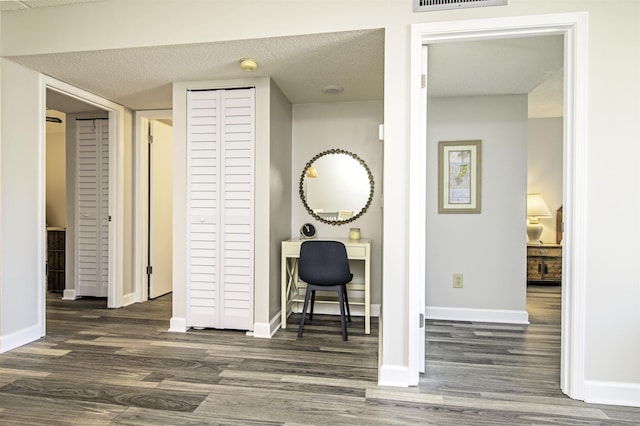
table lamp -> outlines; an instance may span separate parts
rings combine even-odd
[[[540,237],[544,227],[539,222],[539,218],[551,218],[552,215],[544,200],[540,194],[527,194],[527,228],[528,244],[541,244]]]

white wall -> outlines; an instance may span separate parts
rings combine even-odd
[[[372,304],[379,304],[381,300],[381,276],[382,214],[381,206],[382,192],[382,158],[383,144],[379,141],[378,127],[383,121],[382,102],[373,102],[331,103],[297,104],[293,106],[293,138],[291,179],[292,216],[290,238],[297,238],[302,224],[310,222],[316,226],[318,236],[322,238],[340,237],[347,238],[351,227],[359,227],[361,231],[361,238],[371,239],[372,248],[371,295]],[[354,221],[341,225],[333,225],[322,223],[314,219],[305,209],[298,193],[299,181],[306,163],[319,153],[334,148],[342,149],[355,153],[366,162],[374,178],[374,196],[370,206],[366,213]],[[354,282],[362,282],[362,272],[354,265]]]
[[[640,172],[635,161],[640,155],[640,130],[637,125],[640,115],[640,39],[639,35],[640,3],[635,0],[600,1],[510,0],[509,5],[413,14],[410,1],[384,0],[366,3],[366,11],[360,0],[344,0],[340,2],[223,0],[212,2],[189,0],[157,2],[152,9],[143,1],[114,0],[55,8],[43,8],[1,14],[2,56],[202,42],[375,28],[385,28],[385,59],[384,118],[386,138],[383,162],[385,205],[393,207],[393,214],[386,213],[383,220],[384,256],[376,261],[382,269],[383,320],[381,327],[381,372],[394,378],[390,381],[397,384],[408,383],[408,270],[408,180],[410,24],[500,17],[588,11],[588,74],[586,108],[589,120],[585,130],[588,156],[585,189],[588,238],[581,250],[585,256],[586,271],[582,271],[587,287],[585,312],[586,374],[588,389],[606,388],[606,383],[627,384],[639,405],[640,371],[640,340],[631,337],[640,335],[640,311],[636,308],[640,295],[640,271],[636,266],[640,253],[640,200],[628,194],[640,193]],[[2,281],[3,304],[14,302],[24,310],[31,309],[18,294],[8,299],[8,282]],[[158,24],[140,31],[140,15]],[[78,27],[87,14],[96,17],[90,26]],[[3,86],[3,104],[22,104],[26,101],[13,98],[6,100]],[[3,107],[3,125],[15,114]],[[3,244],[13,246],[18,240],[3,237]],[[621,226],[611,227],[612,214]],[[2,171],[3,178],[16,179]],[[30,157],[23,160],[29,163],[36,160]],[[605,399],[590,391],[599,400]]]
[[[1,77],[0,84],[2,96],[1,103],[2,118],[1,123],[1,160],[0,164],[1,180],[0,204],[2,221],[0,229],[1,234],[0,313],[0,353],[42,336],[38,314],[43,309],[44,291],[37,283],[44,283],[44,246],[37,243],[45,233],[44,190],[44,158],[40,156],[39,135],[44,129],[44,111],[39,102],[39,74],[2,58],[0,62]]]
[[[427,134],[427,216],[426,295],[427,317],[455,319],[496,320],[504,316],[512,322],[527,320],[526,308],[526,213],[527,97],[518,96],[438,98],[429,100]],[[438,214],[438,141],[481,140],[481,214]],[[452,277],[454,273],[463,273],[464,288],[453,288]]]
[[[556,243],[556,223],[557,209],[561,207],[563,203],[562,185],[563,181],[563,117],[556,118],[529,118],[529,126],[527,168],[527,193],[540,193],[543,197],[553,216],[552,218],[543,218],[539,220],[543,227],[543,231],[541,235],[541,241],[548,243]]]

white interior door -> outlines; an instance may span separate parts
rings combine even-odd
[[[77,147],[76,152],[77,175],[76,182],[77,218],[78,222],[76,250],[77,268],[76,296],[108,297],[109,267],[109,126],[107,119],[77,119],[76,124]]]
[[[221,244],[221,275],[220,286],[223,308],[221,312],[221,328],[253,330],[254,260],[254,132],[255,124],[254,89],[236,89],[223,91],[222,137],[221,152],[222,157],[221,192],[222,203]]]
[[[188,184],[189,236],[188,287],[188,325],[194,327],[228,328],[249,330],[253,329],[253,301],[254,279],[253,259],[254,223],[254,199],[255,89],[189,91],[187,99],[187,140],[189,180]]]
[[[149,147],[149,267],[148,272],[149,298],[152,299],[168,293],[172,291],[172,140],[172,127],[168,124],[155,120],[150,120],[150,134],[152,142]]]

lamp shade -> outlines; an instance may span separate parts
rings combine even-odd
[[[527,218],[551,218],[552,215],[549,209],[544,200],[540,194],[527,194]]]

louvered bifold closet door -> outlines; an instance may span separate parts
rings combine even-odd
[[[224,298],[224,308],[222,314],[223,328],[244,329],[253,329],[254,259],[254,138],[254,89],[224,90],[223,115],[223,156],[221,180],[222,186],[222,255],[224,260],[222,269]]]
[[[76,159],[77,176],[76,183],[77,217],[78,222],[77,233],[77,271],[76,296],[83,296],[106,297],[108,293],[108,220],[109,174],[109,133],[108,119],[96,119],[94,120],[77,120],[76,125],[77,138]]]
[[[194,327],[206,327],[251,330],[253,326],[253,317],[254,175],[254,89],[190,91],[187,97],[188,202],[189,218],[188,242],[189,268],[188,325]]]

